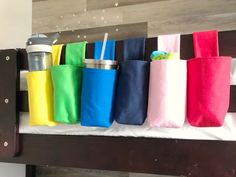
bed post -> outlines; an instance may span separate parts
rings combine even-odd
[[[13,49],[9,49],[11,50],[0,50],[0,157],[12,157],[16,155],[18,151],[18,112],[16,103],[17,95],[17,90],[19,90],[19,85],[17,61],[17,51]]]

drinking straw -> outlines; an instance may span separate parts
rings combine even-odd
[[[105,50],[108,36],[108,33],[105,33],[102,47],[101,55],[100,60],[103,60],[104,58]]]

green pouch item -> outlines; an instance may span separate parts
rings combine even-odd
[[[71,124],[79,122],[80,118],[80,107],[81,87],[82,75],[82,71],[81,67],[70,65],[64,65],[60,66],[56,66],[52,67],[51,71],[54,90],[54,119],[58,122]]]
[[[66,49],[66,59],[65,63],[68,65],[76,65],[82,67],[84,66],[83,61],[85,59],[85,55],[86,47],[87,42],[79,42],[77,43],[73,43],[67,44]]]
[[[51,71],[52,79],[54,91],[54,120],[61,123],[74,124],[80,122],[80,111],[81,95],[82,73],[83,61],[85,57],[86,42],[67,44],[66,48],[66,52],[65,61],[66,65],[52,66]]]

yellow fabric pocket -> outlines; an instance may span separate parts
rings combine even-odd
[[[60,65],[60,59],[63,46],[63,44],[59,44],[61,45],[53,45],[52,48],[52,58],[53,66]]]
[[[58,124],[52,120],[54,120],[53,107],[53,89],[51,77],[51,72],[48,70],[44,71],[40,71],[28,72],[27,76],[28,90],[29,111],[30,117],[30,126],[54,126]]]

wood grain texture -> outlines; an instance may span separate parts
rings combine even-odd
[[[96,28],[86,29],[71,31],[65,31],[60,33],[60,37],[57,43],[61,43],[63,44],[71,42],[87,41],[90,43],[100,40],[103,40],[104,36],[104,32],[108,32],[109,34],[109,39],[121,40],[126,38],[135,37],[147,37],[147,23],[139,23],[135,24],[119,25],[115,26],[101,27]],[[52,33],[47,33],[48,36]]]
[[[0,157],[12,157],[16,155],[19,151],[19,146],[18,125],[18,115],[19,117],[17,106],[16,90],[19,90],[19,76],[18,74],[19,68],[17,68],[17,51],[12,49],[7,50],[0,50],[0,86],[1,84],[0,91],[0,118],[1,116],[0,123]]]
[[[123,14],[123,23],[131,23],[134,21],[139,22],[148,21],[148,22],[152,21],[156,21],[171,20],[172,18],[176,18],[180,19],[184,17],[192,16],[193,17],[197,17],[201,16],[204,17],[207,15],[220,15],[227,13],[234,13],[236,8],[236,0],[197,0],[199,1],[193,0],[169,0],[165,1],[160,1],[151,3],[134,5],[133,6],[121,7]]]
[[[133,173],[123,172],[113,171],[95,170],[89,169],[71,168],[60,167],[42,166],[37,166],[36,169],[36,176],[34,177],[170,177],[172,176],[168,176],[149,174]]]
[[[36,2],[43,1],[49,1],[47,0],[32,0],[32,2]]]
[[[74,30],[80,29],[93,28],[110,26],[117,25],[137,23],[141,23],[145,22],[148,23],[148,37],[156,36],[157,34],[178,33],[190,33],[199,30],[212,29],[214,28],[222,30],[229,30],[236,29],[236,23],[234,19],[236,18],[236,0],[170,0],[121,0],[117,1],[113,0],[105,0],[101,1],[93,0],[78,0],[80,1],[72,0],[67,1],[59,0],[49,0],[45,1],[33,2],[33,32],[43,32],[47,33],[50,32]],[[118,7],[114,7],[115,2],[118,2]],[[120,36],[124,33],[120,32]]]
[[[154,21],[148,22],[148,37],[156,37],[157,35],[166,34],[172,34],[176,33],[187,34],[191,33],[195,31],[199,31],[215,29],[220,30],[218,31],[232,30],[236,29],[236,13],[230,13],[226,14],[199,16],[190,15],[185,17],[180,18],[176,17],[172,17],[172,18],[160,21]]]
[[[5,162],[33,164],[34,165],[41,165],[58,166],[84,168],[94,169],[135,172],[142,173],[162,174],[179,176],[196,177],[234,177],[236,169],[236,150],[235,152],[236,142],[230,141],[215,141],[193,140],[164,139],[156,138],[142,138],[120,137],[81,136],[37,135],[30,134],[32,135],[21,135],[21,155],[13,158],[1,158],[0,161]]]
[[[61,15],[71,14],[69,13],[74,12],[78,13],[84,11],[85,8],[86,10],[86,0],[45,0],[40,0],[38,1],[33,1],[33,20],[43,18],[48,18],[48,19],[54,16],[58,17],[59,19]]]
[[[129,177],[129,174],[126,172],[106,171],[102,170],[94,170],[75,168],[70,168],[56,167],[52,167],[38,166],[36,169],[36,177]]]
[[[26,167],[25,174],[26,172],[25,177],[36,177],[36,166],[30,165],[26,165]]]
[[[56,15],[52,15],[50,14],[52,13],[47,11],[43,16],[33,16],[33,32],[45,32],[43,33],[51,32],[64,31],[80,29],[93,28],[107,26],[117,25],[121,25],[123,20],[122,13],[118,8],[110,9],[106,9],[106,11],[105,12],[101,10],[88,11],[87,12],[85,8],[82,12],[78,12],[77,10],[70,10],[70,12],[66,11],[65,13],[64,7],[58,4],[57,8],[61,8],[57,10],[60,14]],[[44,1],[41,3],[45,3],[48,1]],[[70,6],[74,6],[73,2]],[[37,12],[40,14],[43,12]]]
[[[130,172],[129,177],[175,177],[173,176],[159,175],[151,174],[147,174],[135,173],[131,173]]]
[[[99,2],[98,4],[98,0],[87,0],[87,9],[90,10],[99,9],[103,9],[115,7],[125,6],[137,4],[141,4],[153,2],[158,1],[162,1],[160,0],[105,0],[99,1]]]

